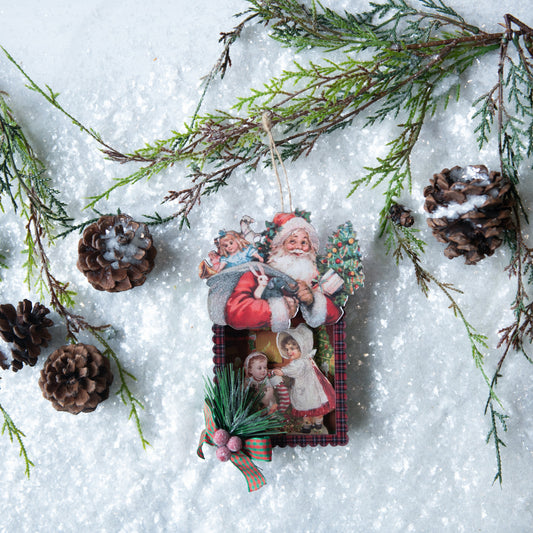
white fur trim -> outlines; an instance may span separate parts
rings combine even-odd
[[[313,291],[314,300],[311,306],[301,305],[302,314],[306,323],[311,327],[318,327],[326,322],[327,310],[327,299],[323,293],[319,291]]]
[[[269,304],[271,312],[271,328],[273,332],[281,331],[290,327],[290,319],[293,318],[289,316],[288,307],[283,297],[278,298],[271,298],[267,300]]]

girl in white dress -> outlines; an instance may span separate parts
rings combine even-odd
[[[293,415],[297,417],[303,417],[303,424],[301,429],[302,433],[309,433],[312,429],[321,430],[324,415],[335,409],[335,391],[331,384],[318,368],[313,359],[316,351],[313,347],[313,333],[305,324],[301,324],[296,327],[278,333],[276,340],[279,351],[283,358],[291,361],[286,366],[274,370],[275,375],[295,378],[289,392]]]

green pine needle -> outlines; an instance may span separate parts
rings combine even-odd
[[[7,429],[7,433],[11,443],[17,441],[19,448],[19,455],[23,458],[25,465],[25,474],[29,479],[30,475],[30,469],[36,465],[29,459],[23,440],[26,436],[15,424],[3,406],[0,403],[0,411],[3,416],[3,425],[0,433],[3,435]]]
[[[263,437],[283,433],[284,419],[278,411],[267,415],[267,411],[260,402],[264,392],[261,388],[257,389],[245,384],[243,370],[234,370],[230,363],[216,370],[216,383],[205,378],[205,400],[211,411],[217,429],[224,429],[231,434],[242,438]]]

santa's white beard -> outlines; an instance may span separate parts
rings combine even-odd
[[[299,255],[288,253],[281,248],[277,251],[272,253],[267,263],[274,268],[290,276],[298,281],[303,281],[308,284],[319,275],[316,266],[314,251]]]

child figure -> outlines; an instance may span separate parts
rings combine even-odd
[[[258,252],[256,248],[237,232],[232,230],[226,231],[223,230],[219,232],[219,236],[215,241],[218,247],[219,263],[217,271],[219,272],[227,266],[234,266],[246,263],[252,261],[254,258],[261,262],[265,261]]]
[[[316,352],[313,348],[313,333],[305,324],[301,324],[296,327],[278,333],[276,341],[279,350],[283,358],[290,360],[289,364],[279,369],[275,369],[274,373],[279,376],[284,375],[295,379],[290,391],[290,398],[293,414],[297,417],[303,417],[302,433],[309,433],[313,430],[322,430],[323,416],[335,409],[335,392],[333,387],[314,362],[313,357]]]
[[[264,394],[261,400],[262,404],[267,408],[269,414],[273,412],[279,408],[280,411],[285,411],[289,404],[289,394],[281,378],[272,374],[267,368],[268,360],[267,356],[261,352],[256,351],[249,354],[245,360],[244,367],[246,382],[247,386],[251,386],[258,389],[262,384],[264,387]],[[280,397],[280,402],[278,406],[274,393],[274,388],[276,388]]]

